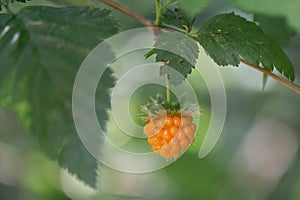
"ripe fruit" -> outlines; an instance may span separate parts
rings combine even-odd
[[[151,146],[154,152],[158,153],[163,157],[167,159],[174,158],[178,158],[182,151],[186,150],[190,144],[194,141],[194,137],[196,130],[197,126],[193,122],[192,113],[198,113],[199,109],[193,105],[187,108],[181,108],[179,103],[171,105],[170,103],[164,101],[160,102],[155,100],[154,104],[147,104],[147,105],[142,107],[143,119],[147,122],[144,128],[144,132],[148,137],[148,142]],[[150,109],[155,104],[156,109]],[[161,99],[163,97],[158,97]],[[157,106],[158,104],[161,106]]]

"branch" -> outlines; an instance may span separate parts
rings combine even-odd
[[[300,87],[281,77],[276,75],[277,74],[272,73],[272,72],[260,67],[254,65],[249,63],[242,59],[240,59],[240,61],[249,66],[259,71],[260,71],[276,80],[287,87],[300,94]]]
[[[118,10],[123,13],[135,19],[145,26],[148,27],[153,27],[153,25],[152,21],[149,20],[128,9],[117,3],[113,2],[109,0],[97,0],[107,5],[116,9],[117,10]]]
[[[155,27],[155,25],[152,21],[147,19],[128,9],[119,4],[114,2],[110,0],[97,0],[105,4],[118,10],[123,13],[135,19],[145,26],[145,27],[149,27],[151,28]],[[245,61],[246,60],[240,59],[240,61],[249,66],[271,77],[287,87],[300,94],[300,87],[285,79],[265,69],[254,65]],[[154,29],[154,33],[159,32],[159,29]],[[172,1],[167,1],[166,5],[163,6],[165,6]]]

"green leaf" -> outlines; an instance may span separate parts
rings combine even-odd
[[[264,33],[270,37],[277,45],[282,46],[286,45],[289,41],[291,37],[295,34],[295,32],[286,22],[285,18],[279,17],[270,17],[265,15],[255,14],[254,17],[254,21],[258,22],[258,26],[262,29]]]
[[[88,0],[46,0],[53,3],[54,3],[58,5],[62,5],[67,6],[65,5],[72,6],[90,6],[94,5],[93,3]]]
[[[74,7],[56,8],[39,6],[25,8],[15,15],[5,14],[0,14],[0,103],[2,107],[17,112],[20,118],[33,134],[37,136],[42,148],[50,158],[57,160],[61,166],[65,167],[72,173],[89,185],[95,186],[97,162],[84,147],[77,134],[72,116],[72,92],[74,79],[81,63],[87,55],[97,44],[118,31],[116,20],[109,15],[111,11],[85,7]],[[111,70],[107,70],[105,79],[98,88],[96,99],[97,110],[102,113],[100,119],[103,126],[108,117],[106,110],[110,107],[108,90],[114,83]],[[113,54],[108,47],[107,53],[104,57],[113,58]]]
[[[19,2],[26,3],[27,1],[31,1],[29,0],[0,0],[0,3],[7,4],[11,2],[14,3],[15,2]]]
[[[285,17],[290,25],[297,30],[300,31],[300,25],[299,21],[300,15],[299,9],[300,11],[300,1],[296,0],[289,1],[275,0],[261,1],[263,0],[233,0],[236,6],[246,11],[277,17]]]
[[[238,66],[240,62],[240,58],[251,64],[258,66],[261,64],[267,69],[271,71],[275,68],[289,79],[294,81],[294,69],[292,63],[282,49],[277,45],[267,36],[263,32],[256,24],[232,13],[228,14],[223,14],[217,15],[212,18],[201,27],[199,31],[199,37],[200,43],[212,59],[219,65],[225,66],[228,65]]]
[[[157,53],[156,60],[158,62],[162,62],[162,61],[166,63],[166,65],[162,65],[160,69],[160,75],[167,75],[169,80],[170,80],[170,83],[174,85],[179,85],[188,77],[186,76],[192,72],[192,68],[194,68],[194,65],[192,65],[187,61],[180,56],[171,52],[162,50],[156,49],[156,55]],[[168,68],[171,67],[172,69]]]
[[[172,32],[165,32],[160,35],[157,39],[156,43],[154,45],[157,49],[161,49],[172,52],[184,58],[185,59],[193,65],[195,65],[199,50],[197,44],[193,39],[186,35],[185,34],[174,31]]]
[[[195,17],[198,14],[209,4],[210,0],[178,0],[179,7],[189,16],[191,17]]]
[[[26,3],[27,1],[31,1],[29,0],[0,0],[0,12],[2,10],[2,6],[4,6],[4,7],[9,5],[10,2],[14,3],[15,1],[18,2]]]
[[[193,21],[194,23],[194,18],[191,18],[183,14],[180,9],[175,7],[171,8],[171,6],[165,9],[164,9],[162,14],[161,21],[165,24],[177,27],[183,29],[188,29],[188,31],[190,31],[192,27]]]
[[[169,67],[162,66],[160,71],[161,75],[167,74],[169,79],[171,83],[175,85],[179,85],[192,71],[192,69],[196,63],[196,60],[198,56],[198,48],[197,44],[193,39],[182,33],[176,32],[165,32],[160,35],[154,45],[155,49],[149,52],[156,53],[156,62],[163,62]],[[171,68],[177,70],[175,71],[169,69]]]

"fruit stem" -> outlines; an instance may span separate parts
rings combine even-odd
[[[170,91],[170,86],[169,82],[168,75],[165,76],[166,88],[166,92],[167,102],[170,102],[171,98]]]

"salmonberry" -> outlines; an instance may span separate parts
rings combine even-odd
[[[198,113],[199,111],[198,107],[192,106],[185,108],[180,108],[179,104],[171,105],[167,102],[159,102],[157,101],[152,104],[148,104],[143,107],[144,120],[147,121],[144,128],[144,132],[148,137],[148,142],[151,146],[154,151],[158,153],[163,157],[167,159],[172,158],[178,158],[182,151],[186,150],[190,144],[194,141],[194,138],[197,126],[193,122],[192,113]],[[150,106],[159,104],[162,106],[155,110],[150,112]]]

